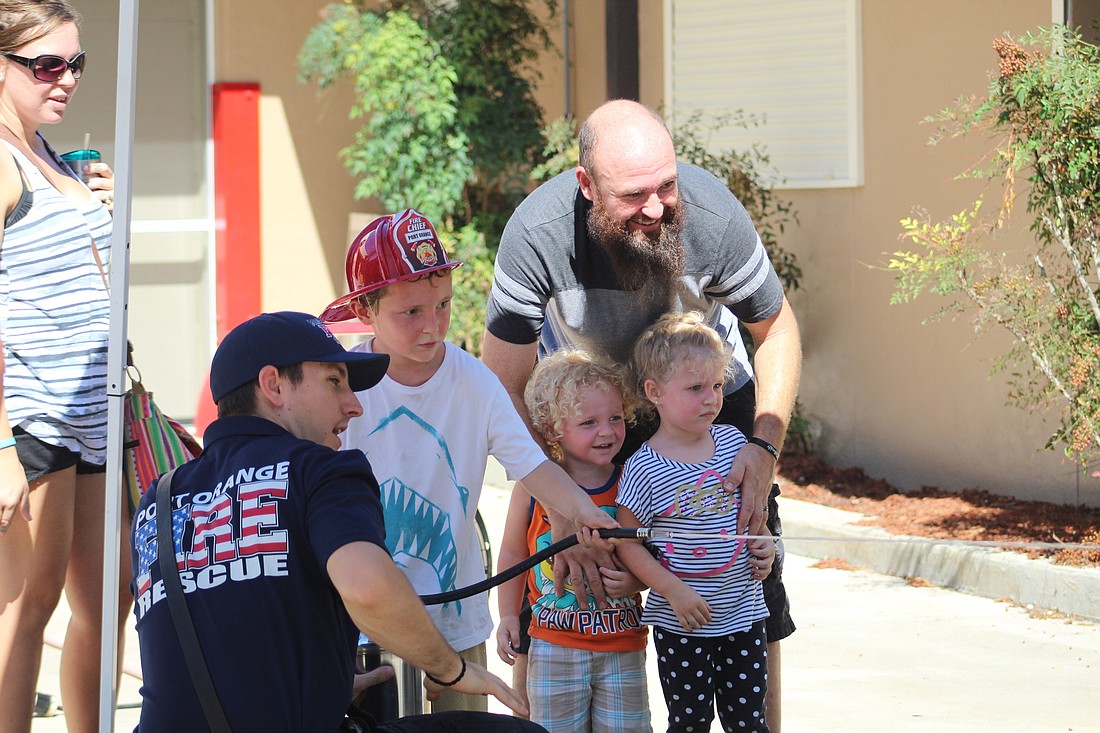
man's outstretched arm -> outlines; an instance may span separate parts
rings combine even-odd
[[[449,682],[462,676],[450,689],[467,694],[492,695],[515,712],[526,716],[528,711],[521,699],[507,684],[478,665],[464,661],[441,636],[411,585],[383,548],[368,542],[352,542],[337,549],[328,559],[327,570],[349,613],[359,628],[382,647],[406,660],[435,679]],[[430,698],[443,689],[429,680],[427,684]]]

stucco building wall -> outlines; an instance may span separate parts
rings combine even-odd
[[[261,156],[262,293],[264,309],[286,309],[318,312],[344,289],[343,259],[346,250],[349,212],[371,210],[369,203],[354,199],[354,181],[339,158],[339,151],[350,143],[359,124],[347,118],[352,99],[350,84],[342,84],[319,94],[317,85],[297,82],[297,53],[326,3],[310,0],[275,5],[259,0],[237,0],[215,3],[215,77],[220,81],[252,81],[261,84],[260,124]]]
[[[969,317],[921,324],[944,303],[935,296],[923,296],[911,304],[889,306],[894,278],[882,269],[892,252],[910,246],[897,240],[900,220],[921,206],[937,221],[965,208],[984,188],[978,181],[957,181],[954,176],[978,162],[991,141],[974,138],[927,145],[934,128],[920,119],[941,110],[959,95],[984,93],[997,60],[990,43],[1007,32],[1014,37],[1051,22],[1051,5],[1044,0],[1014,3],[894,2],[865,0],[862,4],[865,184],[861,188],[791,192],[802,222],[786,241],[805,267],[806,290],[792,297],[804,329],[806,358],[801,399],[808,413],[820,423],[822,452],[839,465],[857,464],[910,490],[929,484],[952,490],[975,486],[999,493],[1063,503],[1100,504],[1098,480],[1082,474],[1058,453],[1040,449],[1056,425],[1057,416],[1031,415],[1006,405],[1006,376],[989,376],[995,358],[1010,348],[1008,337],[998,330],[977,335]],[[1017,256],[1031,245],[1020,199],[1013,231],[999,238],[995,246]],[[994,215],[1000,200],[1000,188],[989,188],[984,213]]]
[[[1055,423],[1005,405],[1005,379],[988,376],[994,357],[1008,349],[1007,339],[996,331],[977,336],[967,318],[921,324],[941,303],[931,296],[901,307],[888,304],[894,280],[883,268],[890,252],[900,248],[898,221],[919,204],[938,220],[962,209],[982,188],[979,183],[954,180],[955,175],[977,161],[985,147],[980,140],[950,141],[933,148],[926,144],[933,128],[919,122],[961,94],[982,93],[997,62],[989,43],[1006,32],[1014,36],[1052,22],[1051,1],[929,0],[919,3],[861,0],[862,37],[864,185],[854,188],[786,191],[797,207],[801,226],[788,231],[783,244],[798,255],[804,271],[804,289],[791,295],[804,334],[805,362],[801,400],[805,413],[820,427],[819,450],[835,463],[858,465],[905,488],[933,485],[952,490],[975,486],[995,492],[1068,503],[1100,504],[1100,484],[1054,452],[1039,450]],[[264,305],[268,308],[319,309],[343,287],[342,265],[349,212],[371,210],[371,202],[354,201],[352,181],[337,155],[351,140],[357,125],[346,118],[351,91],[345,86],[318,97],[316,87],[297,83],[295,55],[323,3],[311,1],[272,6],[259,0],[216,2],[217,79],[261,82],[263,93],[261,112]],[[569,63],[558,53],[545,56],[539,94],[549,121],[566,110],[564,74],[569,73],[570,111],[581,118],[605,99],[604,2],[570,2]],[[660,0],[639,0],[641,101],[663,106],[665,4]],[[1020,250],[1030,243],[1025,225],[1000,241],[1005,250]],[[552,21],[551,33],[560,42],[563,36],[561,15]],[[985,210],[992,213],[1001,194],[993,192]]]

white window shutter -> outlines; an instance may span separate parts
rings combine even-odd
[[[739,110],[766,119],[762,127],[724,129],[711,134],[710,147],[715,152],[732,148],[742,150],[757,142],[764,145],[786,188],[825,188],[863,185],[859,0],[666,0],[666,112],[671,127],[696,110],[712,116]]]

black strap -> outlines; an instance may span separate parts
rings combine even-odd
[[[161,476],[157,484],[156,499],[156,518],[159,567],[171,615],[191,677],[208,723],[213,733],[232,733],[214,688],[188,608],[176,564],[172,531],[172,517],[170,501],[170,489],[175,468]]]
[[[15,206],[4,222],[4,229],[11,227],[26,216],[31,211],[33,204],[33,191],[29,182],[27,175],[18,160],[13,153],[13,160],[17,168],[19,174],[22,187],[22,191],[20,197]]]

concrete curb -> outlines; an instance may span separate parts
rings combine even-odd
[[[836,539],[807,541],[787,540],[784,545],[789,552],[816,558],[836,557],[881,573],[901,577],[919,577],[937,585],[992,599],[1008,599],[1021,605],[1033,605],[1100,621],[1100,569],[1054,565],[1045,559],[1030,559],[1017,553],[982,547],[962,547],[924,544],[919,537],[915,543],[897,542],[906,536],[892,535],[879,527],[855,525],[865,517],[856,513],[781,497],[780,510],[785,537],[827,537]],[[893,540],[889,542],[863,541],[869,539]]]

